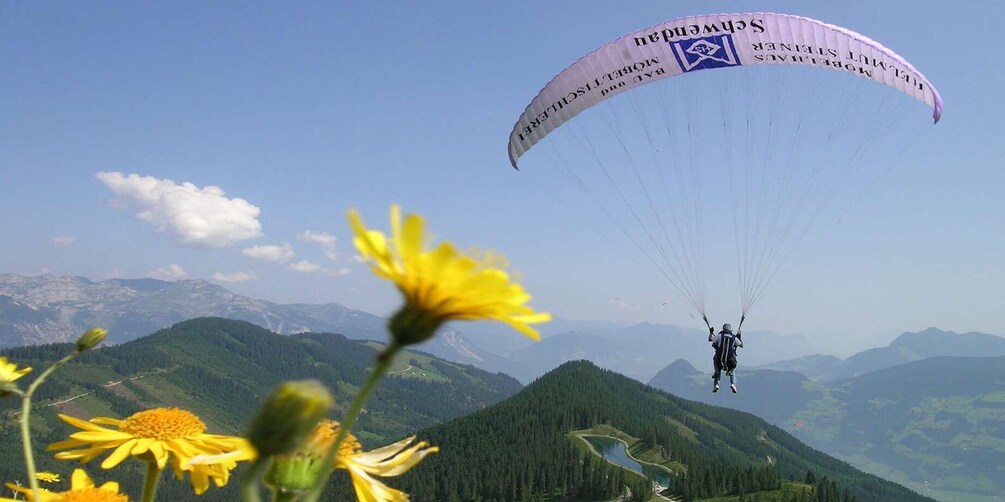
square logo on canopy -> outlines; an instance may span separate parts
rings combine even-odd
[[[726,35],[697,38],[688,40],[671,42],[674,55],[683,72],[688,72],[697,70],[741,65],[731,35]]]

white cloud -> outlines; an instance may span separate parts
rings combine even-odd
[[[307,273],[311,273],[320,271],[322,267],[319,265],[311,262],[307,260],[302,260],[297,262],[291,263],[288,268],[294,271]]]
[[[178,280],[187,277],[187,272],[182,267],[177,264],[172,264],[166,267],[163,267],[152,270],[148,273],[150,277],[165,280]]]
[[[261,235],[261,223],[257,220],[261,210],[242,198],[227,198],[225,193],[220,187],[211,185],[201,188],[189,182],[178,184],[171,180],[133,174],[125,175],[119,172],[98,172],[95,177],[117,195],[124,203],[137,209],[136,217],[154,227],[157,232],[167,236],[179,245],[206,248],[222,248],[240,241],[256,238]]]
[[[322,249],[325,256],[332,260],[337,260],[338,258],[335,248],[337,239],[334,235],[324,232],[315,232],[310,230],[306,230],[298,235],[298,239],[302,241],[314,243],[318,244]]]
[[[51,244],[57,247],[67,247],[73,245],[75,242],[75,238],[71,236],[55,236],[50,239]]]
[[[335,269],[325,269],[320,272],[326,276],[335,277],[339,277],[347,275],[350,273],[350,269],[345,267]]]
[[[252,271],[248,271],[246,272],[238,272],[227,274],[217,272],[212,275],[213,279],[219,282],[242,282],[257,279],[257,275]]]
[[[281,245],[262,245],[249,247],[242,250],[242,254],[253,258],[257,260],[273,263],[286,263],[294,256],[294,252],[292,246],[286,242]]]
[[[306,230],[298,235],[299,239],[306,242],[313,242],[325,247],[333,247],[337,239],[334,235],[324,232],[317,232],[310,230]]]

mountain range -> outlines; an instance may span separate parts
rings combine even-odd
[[[222,287],[200,280],[163,281],[154,279],[114,279],[98,282],[81,277],[48,275],[31,276],[4,273],[0,278],[0,343],[7,346],[69,341],[89,327],[102,326],[110,332],[110,342],[121,343],[143,336],[181,321],[197,317],[215,316],[249,321],[276,333],[287,334],[309,331],[352,332],[356,338],[380,338],[383,326],[381,318],[335,304],[317,305],[296,304],[282,305],[237,295]]]
[[[825,382],[831,382],[854,377],[898,365],[933,357],[952,356],[975,357],[986,356],[1005,356],[1005,338],[989,334],[976,332],[958,333],[940,330],[933,327],[919,332],[903,333],[887,346],[870,349],[855,354],[845,359],[827,355],[813,355],[761,365],[758,369],[770,369],[799,372],[814,380]]]
[[[442,449],[411,472],[389,482],[413,494],[415,501],[604,499],[617,498],[648,499],[651,485],[641,476],[604,462],[585,445],[580,434],[606,435],[627,441],[634,456],[661,466],[670,474],[665,496],[697,500],[752,495],[761,500],[819,500],[814,493],[847,494],[862,500],[929,500],[901,486],[860,471],[803,445],[792,434],[751,415],[684,400],[584,361],[565,363],[524,388],[513,378],[446,361],[420,352],[402,353],[389,377],[381,383],[353,432],[370,448],[416,432]],[[141,409],[158,406],[180,406],[197,413],[214,433],[240,433],[263,396],[281,379],[317,378],[334,391],[339,417],[363,380],[381,344],[322,332],[280,336],[247,322],[212,318],[186,321],[137,340],[91,351],[56,372],[38,394],[33,423],[37,448],[66,437],[70,429],[55,418],[57,411],[83,417],[102,416],[123,417]],[[17,408],[14,400],[2,400],[0,411],[6,417],[0,430],[0,478],[19,479],[18,429],[11,419]],[[42,368],[72,349],[70,343],[4,349],[0,354],[16,362]],[[142,476],[141,462],[126,462],[127,468],[111,471],[134,494]],[[160,491],[165,500],[191,500],[190,488],[166,478]],[[64,473],[71,467],[39,450],[40,468]],[[223,489],[213,489],[199,500],[234,500],[234,483]],[[335,479],[329,489],[348,494],[345,477]],[[92,467],[89,472],[100,482],[110,474]],[[326,500],[342,500],[331,492]]]
[[[696,369],[681,359],[664,368],[649,384],[685,398],[753,413],[784,429],[814,447],[848,461],[862,469],[899,482],[941,500],[997,500],[992,497],[1005,492],[1005,356],[988,357],[933,357],[888,367],[840,381],[816,382],[800,372],[765,369],[737,369],[740,394],[712,393],[709,372]],[[900,337],[887,352],[879,349],[870,352],[871,362],[882,360],[890,364],[905,354],[895,347],[927,341],[930,348],[949,345],[958,348],[988,344],[989,340],[980,334],[940,334],[928,330]]]
[[[545,337],[541,342],[521,348],[508,354],[509,359],[518,363],[505,371],[524,382],[528,382],[563,363],[578,360],[590,360],[599,366],[646,382],[670,361],[681,358],[697,363],[708,361],[711,355],[705,330],[645,322],[625,326],[584,329],[580,328]],[[744,355],[754,364],[762,364],[797,354],[812,353],[813,347],[807,339],[799,335],[780,335],[769,332],[750,332],[746,337],[758,340],[758,344]]]
[[[582,359],[684,397],[753,413],[830,454],[944,500],[984,496],[1005,489],[994,466],[1005,465],[1001,405],[1005,400],[1005,378],[996,369],[1000,361],[970,365],[971,356],[1005,356],[1005,339],[981,333],[951,333],[932,328],[916,333],[905,333],[888,345],[843,358],[812,353],[812,345],[803,337],[745,331],[748,344],[741,355],[740,395],[710,395],[707,368],[709,351],[702,331],[652,323],[555,320],[542,328],[543,341],[535,343],[495,323],[450,324],[410,357],[418,364],[403,370],[413,375],[425,372],[435,380],[469,364],[493,373],[508,373],[527,383],[564,364]],[[200,315],[227,316],[260,325],[259,338],[269,331],[290,335],[291,343],[308,344],[338,339],[372,351],[385,336],[386,319],[339,305],[280,304],[248,298],[203,281],[163,281],[152,279],[118,279],[96,282],[80,277],[47,275],[35,277],[0,274],[0,346],[49,344],[70,341],[92,325],[108,326],[114,346],[103,350],[103,354],[131,353],[176,335],[183,345],[189,323],[172,324]],[[164,401],[131,389],[141,400],[129,405],[106,390],[101,382],[122,382],[116,390],[136,384],[121,363],[111,363],[113,370],[87,370],[96,380],[85,383],[54,380],[52,391],[62,396],[89,391],[107,401],[90,411],[124,411],[140,402]],[[415,403],[409,405],[426,411],[371,433],[368,439],[384,439],[475,410],[432,398],[430,406],[452,410],[452,415],[437,414]],[[500,375],[491,386],[500,388],[498,395],[480,394],[477,399],[463,398],[480,409],[520,388],[519,381]],[[208,422],[234,430],[240,422],[231,411],[202,407]],[[196,342],[192,346],[219,356],[224,366],[246,364]],[[200,379],[214,363],[200,360],[189,363]],[[30,358],[52,347],[11,349]],[[935,381],[923,386],[905,375],[920,374]],[[175,399],[185,394],[186,384],[178,383]],[[229,389],[238,384],[220,381],[221,388]],[[142,374],[153,383],[163,376]],[[311,334],[331,331],[343,336]],[[156,330],[156,335],[129,342]],[[67,406],[88,403],[88,397]]]
[[[217,285],[201,280],[114,279],[97,282],[74,276],[0,274],[0,347],[69,341],[91,326],[104,326],[110,333],[110,343],[122,343],[191,318],[212,316],[249,321],[276,333],[335,332],[356,339],[384,340],[387,319],[337,304],[280,304],[239,295]],[[646,381],[673,359],[682,358],[701,363],[709,357],[704,330],[657,324],[556,319],[540,327],[544,340],[537,344],[497,323],[451,323],[421,349],[445,359],[515,376],[525,383],[570,360],[588,359],[603,367]],[[762,364],[813,353],[814,347],[804,336],[749,332],[759,340],[746,355],[749,364]]]
[[[384,340],[386,336],[386,319],[337,304],[280,304],[238,295],[218,285],[201,280],[113,279],[97,282],[78,276],[0,274],[0,347],[65,342],[70,341],[90,327],[99,326],[109,330],[109,343],[123,343],[189,319],[210,316],[248,321],[280,334],[311,332],[343,333],[354,339]],[[476,348],[459,332],[448,327],[443,334],[424,346],[424,350],[458,362],[475,364],[499,372],[505,365],[499,357]]]

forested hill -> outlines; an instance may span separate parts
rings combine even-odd
[[[607,425],[642,440],[634,449],[660,452],[660,462],[680,466],[670,492],[689,500],[737,493],[737,488],[753,480],[766,484],[782,479],[804,480],[809,470],[818,478],[825,476],[861,501],[929,500],[901,486],[857,470],[847,464],[809,448],[784,431],[752,415],[681,399],[584,361],[566,363],[537,380],[515,396],[490,408],[423,431],[422,436],[443,449],[397,483],[418,501],[505,500],[548,500],[555,496],[591,500],[612,495],[612,487],[603,483],[603,467],[595,464],[567,433]]]
[[[42,469],[69,474],[73,464],[54,461],[44,446],[65,438],[71,430],[54,416],[58,412],[84,417],[107,416],[122,418],[147,407],[176,406],[193,411],[206,422],[211,433],[241,434],[266,393],[282,380],[312,378],[322,380],[336,396],[335,417],[341,416],[367,375],[377,353],[374,342],[351,340],[335,334],[278,335],[247,322],[213,318],[203,318],[182,322],[136,341],[90,351],[52,375],[36,394],[32,423]],[[370,447],[382,445],[415,431],[486,407],[518,392],[521,386],[514,378],[440,360],[418,351],[400,354],[390,376],[381,383],[356,427],[361,440]],[[20,402],[9,398],[0,401],[0,481],[24,480],[18,432],[12,416]],[[69,343],[5,349],[0,354],[19,364],[33,367],[38,372],[73,349]],[[191,489],[165,480],[163,496],[179,495],[181,501],[191,497]],[[235,500],[236,492],[213,490],[199,500]],[[138,468],[125,482],[142,479]],[[91,470],[99,478],[105,474],[95,467]]]
[[[694,368],[684,361],[672,363],[648,383],[653,386],[683,397],[753,413],[785,429],[804,441],[832,455],[847,459],[854,464],[942,500],[966,500],[997,496],[1005,490],[1005,357],[933,357],[869,373],[843,381],[828,383],[813,382],[798,372],[739,368],[740,394],[711,394],[709,374]]]

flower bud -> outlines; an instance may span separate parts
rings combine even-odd
[[[407,303],[389,320],[389,331],[397,344],[403,346],[421,343],[431,338],[442,324],[444,320],[429,311],[416,307]]]
[[[76,350],[79,352],[83,352],[92,349],[107,338],[107,330],[100,328],[92,328],[79,337],[76,342]]]
[[[289,494],[300,494],[312,490],[326,472],[321,458],[296,453],[289,455],[280,455],[275,457],[264,477],[265,484],[278,493]]]
[[[326,387],[316,380],[286,381],[275,389],[265,402],[252,423],[247,438],[263,458],[291,452],[296,449],[319,421],[325,418],[334,401],[333,397]]]

